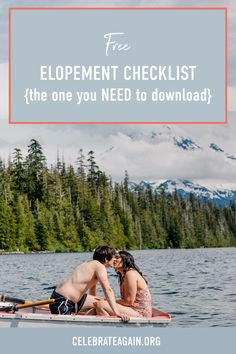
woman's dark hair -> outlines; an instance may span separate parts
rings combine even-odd
[[[110,261],[117,252],[116,251],[116,250],[108,246],[104,245],[105,246],[100,246],[95,249],[93,256],[93,260],[97,260],[102,264],[106,262],[106,260]]]
[[[117,274],[118,273],[120,283],[122,283],[122,282],[127,271],[131,270],[132,269],[136,270],[143,278],[147,284],[147,280],[144,277],[138,266],[136,265],[133,256],[128,252],[124,251],[120,251],[118,252],[122,260],[123,264],[124,275],[122,276],[118,270]]]

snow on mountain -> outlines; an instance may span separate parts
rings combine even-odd
[[[187,179],[191,181],[197,181],[204,186],[213,185],[221,185],[236,189],[236,182],[235,178],[236,174],[236,149],[235,145],[229,143],[223,136],[218,138],[217,135],[207,130],[199,134],[197,126],[193,132],[180,126],[164,126],[152,126],[139,128],[134,126],[128,131],[121,127],[116,133],[112,134],[106,142],[106,147],[100,151],[98,164],[116,180],[121,180],[123,171],[127,170],[132,179],[136,181],[161,181],[174,178]],[[219,199],[216,194],[214,198]]]
[[[213,143],[212,142],[209,146],[209,148],[217,152],[224,152],[224,150],[217,145]]]
[[[209,146],[209,148],[217,152],[224,153],[224,156],[229,159],[234,160],[236,160],[236,157],[234,155],[227,153],[225,153],[225,151],[217,145],[213,143],[212,142]]]
[[[202,152],[213,151],[217,153],[221,153],[226,157],[233,160],[236,160],[236,156],[232,154],[227,153],[224,149],[215,143],[211,142],[207,145],[203,143],[196,142],[194,138],[187,135],[183,135],[183,132],[178,128],[172,128],[162,125],[157,130],[141,131],[135,131],[127,134],[127,136],[131,141],[136,142],[145,142],[157,146],[162,143],[169,143],[180,149],[184,151],[197,151]]]
[[[191,137],[180,135],[168,126],[162,126],[156,131],[153,130],[146,133],[144,132],[137,132],[128,134],[129,137],[134,141],[144,141],[153,144],[159,144],[163,142],[169,142],[175,145],[175,146],[184,150],[192,151],[197,150],[202,150],[202,146],[201,148]]]
[[[186,137],[180,136],[174,136],[173,139],[174,144],[178,147],[182,148],[184,150],[192,150],[190,151],[198,150],[202,150],[202,148],[198,145],[191,139]]]
[[[139,183],[132,182],[132,184],[130,184],[130,188],[134,191],[138,186],[145,188],[150,188],[158,194],[162,191],[168,194],[176,193],[184,198],[189,198],[192,193],[198,200],[203,201],[209,201],[217,205],[222,206],[229,206],[232,202],[236,201],[236,190],[216,189],[203,186],[185,179],[174,179],[172,180],[166,180],[165,182],[158,184],[154,182],[148,183],[150,182],[143,181]]]
[[[160,126],[158,130],[154,131],[155,130],[147,131],[137,131],[128,134],[129,138],[133,140],[134,141],[144,141],[151,144],[158,144],[162,142],[167,142],[172,140],[174,136],[174,134],[171,128],[167,126]]]
[[[234,160],[236,160],[236,157],[233,155],[226,153],[226,157],[229,159]]]

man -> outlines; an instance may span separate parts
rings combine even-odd
[[[100,299],[94,295],[96,295],[96,285],[99,281],[104,292],[106,298],[114,314],[125,322],[129,320],[128,316],[119,312],[116,303],[114,293],[109,284],[106,268],[113,267],[116,254],[117,251],[108,246],[100,246],[95,250],[92,261],[83,263],[76,267],[72,273],[59,284],[53,292],[51,298],[55,299],[54,303],[50,304],[50,309],[52,314],[67,314],[76,313],[90,309],[94,307],[94,304]],[[89,295],[85,293],[89,290]]]

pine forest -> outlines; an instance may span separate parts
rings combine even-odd
[[[74,165],[68,165],[58,158],[54,165],[48,167],[42,148],[39,142],[33,139],[29,143],[27,153],[24,158],[21,149],[15,148],[10,161],[6,164],[0,159],[0,252],[29,252],[36,251],[68,252],[91,251],[99,245],[106,244],[121,249],[196,248],[201,247],[228,247],[236,245],[236,205],[232,203],[231,207],[219,207],[213,204],[205,202],[199,202],[193,195],[188,199],[183,199],[175,193],[168,195],[164,193],[156,194],[150,189],[138,187],[134,191],[129,188],[129,179],[128,172],[124,170],[124,178],[122,182],[116,183],[100,169],[95,160],[95,154],[92,150],[85,155],[81,149]]]

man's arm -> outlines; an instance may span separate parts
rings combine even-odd
[[[113,290],[112,290],[107,276],[107,272],[105,267],[101,264],[98,264],[96,271],[96,275],[98,280],[101,285],[104,292],[106,298],[111,308],[115,315],[120,317],[121,315],[118,310]]]

